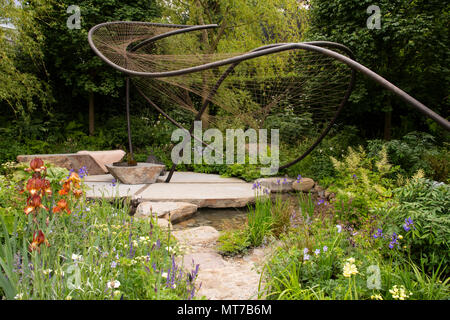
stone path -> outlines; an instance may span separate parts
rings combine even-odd
[[[182,260],[177,263],[182,263],[187,270],[192,270],[192,259],[195,264],[200,264],[197,284],[201,284],[200,290],[197,292],[197,296],[205,296],[209,299],[214,300],[246,300],[257,299],[258,287],[260,279],[260,272],[263,263],[269,252],[269,248],[259,248],[253,249],[251,253],[241,258],[223,258],[215,249],[217,239],[219,235],[218,231],[212,227],[208,226],[200,227],[176,231],[172,233],[186,252]]]

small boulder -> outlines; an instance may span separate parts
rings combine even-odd
[[[299,191],[306,192],[310,192],[313,188],[315,184],[314,180],[310,178],[301,178],[298,182],[298,180],[293,182],[292,185],[293,189]]]
[[[158,226],[162,229],[172,229],[172,225],[168,220],[160,218],[158,218],[157,222]]]
[[[152,214],[157,217],[165,219],[170,220],[171,223],[176,223],[189,218],[197,211],[198,207],[194,204],[183,202],[149,202],[143,202],[138,205],[136,210],[135,217],[140,218],[148,218]]]

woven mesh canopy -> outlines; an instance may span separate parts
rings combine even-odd
[[[94,27],[89,34],[90,45],[105,62],[128,75],[134,85],[144,98],[177,125],[182,127],[165,113],[177,109],[187,114],[189,119],[201,119],[206,126],[218,128],[222,130],[232,128],[253,129],[284,127],[284,131],[280,129],[280,151],[289,146],[303,132],[313,129],[324,130],[319,142],[329,129],[348,98],[353,84],[354,73],[350,67],[338,60],[313,49],[319,46],[331,48],[335,51],[347,56],[352,55],[348,49],[338,44],[321,42],[300,44],[279,44],[269,45],[247,52],[207,53],[201,46],[201,32],[216,25],[196,26],[168,25],[139,22],[109,22]],[[293,164],[299,155],[294,155],[289,159],[283,159],[281,163]],[[308,141],[313,149],[315,141]]]

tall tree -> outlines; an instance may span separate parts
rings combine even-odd
[[[450,53],[449,30],[450,2],[438,0],[380,0],[376,3],[380,10],[380,28],[368,28],[366,20],[377,12],[367,9],[375,3],[371,0],[310,0],[310,24],[308,32],[308,40],[327,40],[339,42],[351,48],[360,62],[387,79],[445,117],[450,109]],[[360,129],[369,128],[376,132],[384,132],[385,139],[390,139],[392,128],[404,131],[414,129],[418,124],[425,128],[428,121],[422,115],[411,110],[391,94],[366,78],[358,76],[357,85],[351,100],[351,105],[347,109],[348,121],[362,125]],[[366,113],[371,113],[373,117],[368,117]]]
[[[297,42],[302,40],[306,25],[304,1],[292,0],[268,0],[264,1],[230,0],[159,0],[159,4],[163,8],[161,22],[192,25],[217,24],[219,28],[203,30],[198,45],[202,52],[207,54],[218,53],[240,52],[244,53],[266,44],[281,42]],[[203,126],[207,127],[208,109],[203,116]],[[191,49],[197,43],[186,41],[186,45]],[[202,76],[208,76],[205,71]],[[204,87],[206,91],[206,78]],[[207,94],[203,94],[204,100]]]
[[[155,1],[147,0],[82,0],[75,2],[79,9],[79,22],[77,14],[78,9],[73,6],[74,0],[48,0],[50,8],[45,10],[40,7],[36,7],[37,15],[36,19],[45,38],[45,48],[44,52],[45,62],[51,77],[51,85],[58,94],[59,103],[64,104],[68,95],[73,97],[82,96],[86,102],[86,110],[89,115],[89,131],[92,135],[94,131],[94,111],[96,94],[116,98],[123,95],[124,76],[101,61],[94,53],[88,43],[87,36],[90,29],[95,25],[103,22],[120,20],[139,21],[152,21],[160,13]]]
[[[47,107],[52,101],[52,96],[48,84],[36,75],[45,72],[45,67],[43,61],[43,36],[39,29],[35,24],[35,12],[26,4],[21,4],[16,1],[6,0],[0,0],[0,45],[0,103],[3,103],[5,110],[1,111],[3,115],[7,113],[6,107],[9,107],[17,118],[19,117],[26,122],[30,120],[30,116],[33,111],[40,107]],[[45,6],[45,2],[38,0],[35,5],[41,6]]]

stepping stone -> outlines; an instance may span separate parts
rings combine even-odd
[[[117,198],[132,197],[136,194],[142,189],[148,186],[144,184],[138,185],[129,185],[117,183],[114,187],[111,183],[103,182],[85,182],[84,184],[88,187],[86,191],[86,198],[102,198],[110,199]]]
[[[197,205],[189,203],[183,202],[143,202],[138,205],[134,217],[139,218],[148,218],[152,215],[168,220],[173,224],[189,218],[197,211]]]
[[[281,177],[272,177],[268,178],[262,178],[255,180],[255,183],[259,183],[264,187],[270,189],[272,193],[279,192],[289,192],[293,190],[293,189],[292,185],[295,180],[291,178]]]
[[[253,190],[252,184],[246,183],[210,183],[206,184],[196,183],[157,183],[150,185],[139,193],[134,195],[133,200],[144,201],[167,202],[187,202],[192,203],[200,207],[222,208],[237,207],[245,207],[246,205],[255,201],[256,190]]]
[[[237,178],[220,177],[222,176],[215,174],[210,174],[191,172],[174,172],[170,181],[170,183],[246,183],[245,181]],[[158,177],[157,182],[164,182],[168,176],[168,172],[163,176]]]
[[[103,182],[112,183],[115,178],[110,174],[103,174],[101,175],[88,175],[84,177],[84,181],[87,182]]]
[[[308,192],[314,187],[315,183],[313,179],[309,178],[302,178],[301,177],[300,182],[294,181],[292,185],[293,189],[298,191],[307,192]]]
[[[172,233],[175,238],[180,242],[186,245],[193,246],[206,244],[214,242],[218,239],[219,233],[214,227],[208,226],[202,226],[183,230],[177,230]]]

